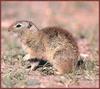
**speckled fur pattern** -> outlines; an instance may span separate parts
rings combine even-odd
[[[75,66],[76,63],[79,55],[78,48],[77,44],[71,33],[70,33],[66,30],[63,29],[59,27],[48,27],[44,28],[40,30],[35,31],[35,33],[32,29],[31,31],[30,28],[26,28],[18,31],[18,29],[16,34],[20,35],[19,36],[20,41],[21,39],[21,43],[23,47],[26,52],[34,57],[39,58],[45,59],[49,61],[53,66],[56,70],[57,69],[60,74],[63,74],[67,72],[71,72]],[[15,30],[12,26],[13,26],[13,25],[9,28]],[[27,23],[29,23],[28,20]]]

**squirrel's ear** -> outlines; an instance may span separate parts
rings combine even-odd
[[[30,29],[31,30],[35,32],[39,31],[39,29],[34,25],[32,25]]]

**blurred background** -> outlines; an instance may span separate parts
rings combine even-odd
[[[24,73],[21,69],[21,71],[18,70],[19,64],[22,69],[22,64],[15,58],[11,58],[12,56],[19,55],[23,55],[25,54],[21,48],[20,47],[20,46],[7,31],[8,28],[13,22],[23,20],[29,20],[33,22],[37,25],[39,29],[41,29],[48,26],[61,26],[61,27],[66,29],[73,34],[73,35],[76,39],[78,44],[80,53],[84,53],[84,54],[88,55],[88,59],[91,60],[95,61],[99,61],[98,54],[99,56],[99,46],[98,48],[99,42],[99,2],[97,1],[2,1],[1,6],[1,43],[2,49],[1,47],[2,59],[2,64],[1,68],[2,72],[2,81],[3,79],[2,86],[5,87],[25,87],[25,85],[23,82],[21,83],[15,78],[11,80],[10,77],[14,76],[10,74],[16,73],[15,72],[17,69],[20,76],[22,79],[22,81],[25,81],[25,73],[27,74],[25,70]],[[92,84],[90,83],[85,86],[89,87],[91,86],[93,87],[97,87],[98,85],[98,79]],[[84,81],[77,86],[81,86],[80,87],[84,86]],[[52,86],[55,86],[61,87],[63,86],[55,83],[56,84]],[[29,83],[26,84],[26,86],[32,86],[28,80]],[[52,85],[46,85],[45,86],[49,87]],[[20,72],[23,73],[23,75],[20,75]],[[72,87],[76,85],[74,85],[69,86]],[[39,85],[35,86],[38,87]]]

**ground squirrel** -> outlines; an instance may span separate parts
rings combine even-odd
[[[44,61],[45,59],[50,62],[57,71],[61,74],[63,74],[67,72],[67,73],[72,71],[75,66],[78,59],[79,53],[77,44],[75,40],[71,34],[72,33],[70,33],[62,28],[58,27],[54,26],[56,27],[47,27],[40,30],[39,30],[33,22],[29,21],[18,21],[16,22],[9,27],[9,31],[14,32],[20,40],[23,48],[30,56],[31,54],[31,57],[36,58],[42,58]]]

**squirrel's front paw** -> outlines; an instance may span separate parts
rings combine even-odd
[[[38,68],[39,62],[35,62],[37,63],[31,63],[31,66],[30,71],[35,70]]]

